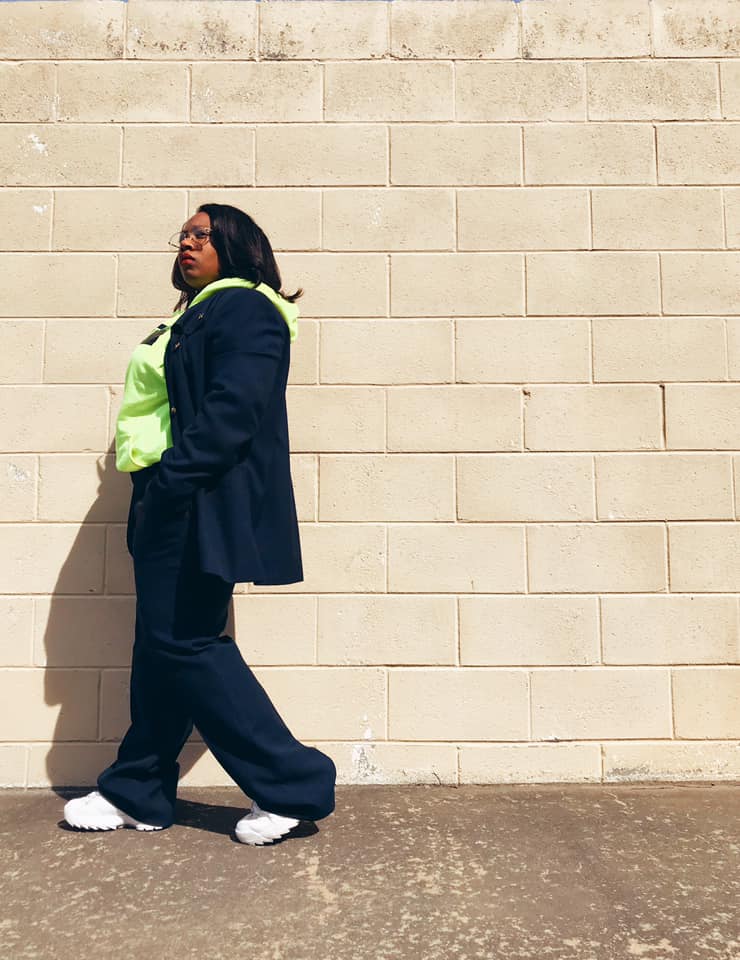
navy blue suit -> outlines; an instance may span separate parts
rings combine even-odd
[[[302,580],[301,556],[290,472],[285,392],[289,363],[289,330],[281,312],[261,292],[245,288],[223,288],[184,313],[173,325],[164,360],[171,413],[173,444],[157,463],[132,473],[133,488],[127,533],[136,586],[136,623],[130,682],[131,723],[119,747],[117,759],[96,778],[99,791],[117,807],[142,822],[167,828],[174,823],[180,752],[194,726],[228,775],[265,810],[303,819],[322,819],[334,810],[336,766],[328,755],[299,741],[283,721],[268,694],[244,660],[234,638],[224,633],[235,582],[286,583]]]
[[[158,474],[149,485],[143,501],[143,510],[192,510],[195,519],[201,568],[235,583],[249,581],[258,584],[286,584],[303,581],[302,557],[289,458],[289,435],[285,393],[290,361],[290,339],[288,327],[278,308],[258,290],[227,287],[185,311],[173,325],[164,356],[165,375],[171,406],[172,445],[160,458]],[[133,518],[130,514],[128,537],[131,549]]]

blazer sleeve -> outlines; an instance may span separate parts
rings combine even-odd
[[[287,325],[278,310],[259,292],[236,290],[208,318],[205,336],[206,366],[208,374],[204,397],[196,417],[183,431],[178,442],[163,452],[157,473],[148,484],[144,499],[165,507],[185,506],[197,489],[225,472],[239,460],[245,446],[257,431],[272,393],[275,380],[289,336]]]

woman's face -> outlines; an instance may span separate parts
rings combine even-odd
[[[202,246],[189,233],[181,242],[178,257],[178,263],[182,277],[190,287],[200,289],[220,277],[220,267],[217,253],[209,237]],[[183,224],[182,231],[184,232],[198,228],[211,228],[210,216],[204,212],[198,212]]]

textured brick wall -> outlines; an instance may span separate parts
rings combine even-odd
[[[0,783],[84,785],[112,758],[128,720],[128,673],[133,621],[133,574],[123,535],[131,482],[113,467],[114,426],[129,351],[175,304],[166,239],[203,200],[234,202],[253,214],[274,242],[286,289],[306,288],[289,383],[290,441],[307,579],[288,588],[237,587],[233,626],[241,649],[297,736],[331,753],[344,783],[740,778],[738,631],[740,556],[740,4],[731,0],[477,0],[473,2],[104,1],[0,3],[1,495]],[[195,734],[182,755],[185,784],[230,782]]]

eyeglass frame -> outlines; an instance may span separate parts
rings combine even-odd
[[[200,249],[210,240],[213,229],[208,227],[196,227],[192,230],[181,230],[174,233],[168,240],[168,245],[179,250],[183,240],[190,236]],[[196,230],[201,233],[206,234],[203,240],[198,239],[195,235]],[[178,240],[175,242],[175,237]]]

